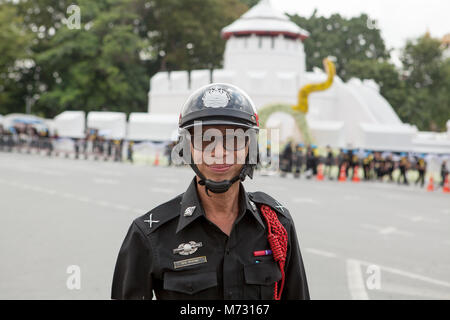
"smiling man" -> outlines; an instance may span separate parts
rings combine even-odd
[[[134,221],[127,234],[120,250],[115,269],[112,290],[112,299],[152,299],[154,293],[157,299],[309,299],[309,295],[306,277],[293,220],[288,210],[276,200],[262,192],[246,192],[242,183],[248,175],[251,179],[258,159],[257,137],[259,129],[258,117],[253,103],[246,93],[234,86],[226,84],[210,84],[196,91],[189,97],[182,110],[179,123],[181,137],[179,145],[183,151],[183,159],[189,163],[196,174],[186,192],[159,206]]]

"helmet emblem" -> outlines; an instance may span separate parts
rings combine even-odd
[[[225,90],[221,88],[214,87],[210,89],[203,95],[202,100],[205,107],[211,108],[215,108],[226,107],[230,101],[230,97],[229,93]]]

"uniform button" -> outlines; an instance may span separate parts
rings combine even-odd
[[[230,299],[233,295],[233,293],[232,292],[228,292],[228,296]]]
[[[189,284],[187,288],[188,290],[188,291],[192,292],[193,291],[193,287],[192,284]]]
[[[226,254],[229,255],[230,254],[230,250],[228,249],[226,249]]]

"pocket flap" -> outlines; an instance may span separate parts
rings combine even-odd
[[[247,284],[268,285],[275,283],[281,279],[281,272],[278,265],[275,263],[268,262],[266,263],[258,263],[250,265],[244,266],[245,280]]]
[[[177,272],[166,272],[164,275],[164,289],[166,290],[178,292],[192,295],[209,288],[217,286],[217,279],[216,272],[196,273],[188,273],[179,271]]]

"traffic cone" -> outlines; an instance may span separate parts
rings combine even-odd
[[[341,168],[340,173],[338,181],[341,182],[345,182],[346,180],[346,174],[345,169],[346,171],[345,165],[341,166]]]
[[[353,174],[352,181],[355,182],[360,182],[359,174],[359,170],[358,166],[355,166],[353,170]]]
[[[446,193],[450,193],[450,186],[448,177],[448,173],[445,177],[443,188],[443,192]]]
[[[317,178],[318,181],[322,181],[324,180],[323,169],[323,164],[321,164],[320,166],[319,164]]]
[[[159,152],[156,152],[156,154],[154,162],[154,166],[158,166],[159,164]]]
[[[433,177],[431,176],[429,180],[429,183],[427,187],[427,191],[429,192],[434,191],[434,186]]]

